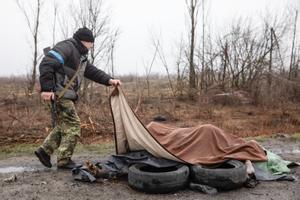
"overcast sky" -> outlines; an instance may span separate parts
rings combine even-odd
[[[187,37],[187,21],[185,0],[106,0],[111,11],[113,24],[120,29],[121,33],[117,42],[115,56],[116,74],[128,74],[145,73],[144,64],[149,62],[154,50],[151,46],[151,33],[159,35],[163,44],[163,47],[168,59],[168,63],[172,69],[174,61],[176,45],[179,41],[181,37]],[[31,61],[30,55],[31,49],[29,44],[30,40],[25,19],[13,0],[1,1],[0,12],[0,24],[1,28],[0,35],[0,53],[1,59],[0,70],[0,76],[20,75],[28,72]],[[207,6],[209,15],[207,19],[209,23],[210,32],[217,34],[225,30],[232,22],[240,17],[258,20],[267,10],[272,13],[280,14],[292,7],[300,9],[300,5],[299,0],[209,0]],[[39,48],[41,50],[46,46],[52,45],[51,37],[43,36]],[[165,72],[157,62],[153,70],[155,72]],[[44,15],[43,30],[47,29],[47,23],[51,24]],[[97,66],[100,68],[105,69],[105,66]],[[48,31],[53,30],[50,26]]]

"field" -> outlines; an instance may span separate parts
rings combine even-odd
[[[162,81],[153,81],[149,90],[145,86],[132,82],[123,83],[122,87],[130,105],[145,125],[158,116],[164,117],[168,123],[181,127],[185,127],[194,126],[200,124],[211,123],[223,129],[227,132],[242,137],[251,137],[263,135],[279,134],[280,135],[299,133],[300,129],[300,103],[281,102],[270,105],[254,105],[249,97],[241,92],[236,94],[217,95],[217,91],[213,90],[204,95],[200,95],[196,101],[191,101],[183,95],[174,97],[168,88],[168,84]],[[25,95],[24,82],[8,79],[3,79],[0,91],[0,132],[0,146],[6,146],[17,144],[37,144],[42,142],[51,129],[51,117],[48,104],[42,101],[38,93],[34,93],[29,97]],[[82,135],[80,142],[84,144],[101,143],[112,140],[113,136],[113,126],[108,99],[110,93],[113,88],[106,88],[102,86],[98,86],[93,88],[92,96],[89,101],[85,101],[81,100],[77,103],[78,113],[81,119]]]
[[[51,121],[49,108],[47,104],[41,100],[37,92],[27,97],[21,81],[2,80],[0,101],[1,119],[0,127],[1,131],[0,138],[0,168],[11,167],[27,167],[34,170],[20,173],[0,173],[0,194],[1,199],[51,199],[100,199],[114,199],[122,197],[122,199],[187,199],[215,199],[216,197],[203,194],[186,189],[172,194],[156,195],[149,195],[135,191],[128,186],[126,178],[110,181],[104,179],[94,184],[88,184],[74,181],[69,171],[60,171],[56,169],[55,157],[51,159],[55,166],[50,170],[44,168],[31,153],[40,145],[51,129]],[[166,118],[165,122],[181,127],[187,127],[206,123],[210,123],[222,128],[227,132],[248,139],[256,139],[266,148],[289,160],[299,162],[300,118],[300,103],[280,103],[273,105],[255,105],[244,92],[236,93],[241,95],[228,94],[219,96],[216,91],[211,91],[204,95],[200,95],[198,100],[194,101],[189,100],[184,95],[175,97],[171,94],[167,83],[153,81],[148,92],[148,87],[132,82],[125,82],[122,87],[129,103],[144,124],[148,123],[157,117]],[[114,153],[113,126],[108,99],[110,93],[112,89],[99,86],[94,88],[93,97],[88,101],[80,100],[77,104],[78,112],[81,118],[82,136],[75,153],[74,159],[79,162],[83,162],[87,160],[94,161],[104,159],[109,155]],[[243,188],[228,192],[222,192],[218,194],[217,199],[284,199],[299,200],[298,190],[300,186],[299,182],[288,182],[261,182],[255,189]],[[18,179],[8,183],[3,181],[15,174]],[[293,174],[300,177],[300,168],[293,169]]]

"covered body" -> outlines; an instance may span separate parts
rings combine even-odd
[[[266,154],[260,145],[254,141],[246,141],[233,135],[227,134],[220,129],[212,125],[200,125],[196,127],[186,128],[179,128],[168,125],[152,122],[146,128],[136,116],[128,104],[121,89],[119,88],[113,92],[110,98],[111,108],[114,121],[116,149],[117,154],[121,154],[139,150],[146,150],[153,155],[159,157],[192,164],[214,164],[221,163],[230,159],[242,160],[263,161],[267,160]]]

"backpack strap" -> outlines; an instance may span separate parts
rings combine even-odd
[[[64,96],[65,93],[70,87],[73,83],[75,79],[78,75],[80,71],[81,65],[82,67],[82,60],[80,60],[80,63],[74,75],[73,76],[63,89],[58,95],[57,99],[59,99]]]

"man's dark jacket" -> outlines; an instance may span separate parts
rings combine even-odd
[[[68,81],[72,78],[76,71],[80,63],[80,60],[87,57],[88,50],[81,42],[76,40],[72,38],[60,42],[54,46],[52,50],[60,54],[64,60],[64,64],[60,63],[59,59],[50,53],[46,54],[41,63],[39,67],[40,73],[40,83],[42,92],[46,92],[55,91],[57,95],[64,88]],[[87,78],[100,84],[109,85],[109,79],[113,78],[107,74],[93,65],[89,63],[87,59],[84,59],[84,62],[87,62],[85,66],[82,70],[82,74]],[[74,100],[78,99],[77,92],[81,83],[80,77],[77,77],[71,87],[64,93],[64,98]]]

